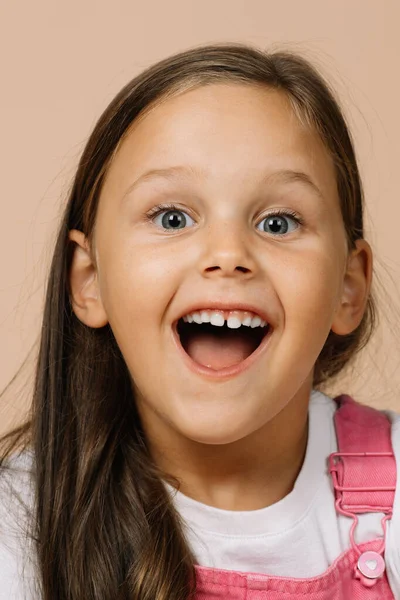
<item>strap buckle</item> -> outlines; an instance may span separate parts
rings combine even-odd
[[[373,486],[375,487],[346,486],[340,485],[338,472],[340,468],[339,461],[342,457],[357,457],[361,458],[376,457],[389,457],[394,458],[393,452],[334,452],[329,457],[329,471],[332,477],[333,485],[336,493],[337,505],[341,512],[343,511],[342,505],[343,495],[344,492],[395,492],[396,488],[395,486]],[[360,512],[381,512],[392,515],[393,507],[383,506],[360,505],[359,508]]]
[[[353,519],[353,523],[350,530],[350,538],[352,546],[360,558],[361,552],[355,541],[354,535],[356,527],[358,523],[358,517],[356,513],[371,512],[381,512],[385,515],[381,521],[383,532],[383,537],[381,545],[377,552],[379,554],[383,554],[385,548],[386,536],[386,522],[391,518],[393,511],[393,506],[381,506],[379,505],[373,506],[366,504],[353,504],[353,513],[350,506],[347,511],[342,505],[344,492],[395,492],[396,486],[376,486],[372,487],[348,486],[339,485],[339,476],[343,477],[343,459],[341,465],[339,461],[344,457],[366,458],[377,457],[389,457],[394,459],[394,452],[334,452],[329,457],[329,469],[332,479],[336,498],[335,505],[338,512]]]

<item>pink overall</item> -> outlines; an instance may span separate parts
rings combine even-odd
[[[321,575],[307,579],[269,576],[264,574],[234,571],[195,566],[197,585],[195,600],[215,600],[219,599],[242,600],[395,600],[386,573],[384,560],[386,521],[391,518],[396,484],[396,463],[391,444],[391,425],[386,415],[374,409],[360,405],[347,395],[342,395],[335,398],[338,408],[335,414],[335,424],[339,452],[329,455],[329,466],[336,498],[335,506],[338,512],[354,519],[350,534],[351,548],[345,552]],[[355,545],[354,531],[358,521],[357,513],[378,512],[385,513],[382,520],[383,538],[374,539],[361,545]]]

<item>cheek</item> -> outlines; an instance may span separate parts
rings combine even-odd
[[[336,260],[332,260],[333,253],[310,250],[288,264],[285,274],[278,291],[282,302],[286,321],[290,320],[291,326],[302,329],[311,327],[315,330],[317,323],[319,328],[330,328],[333,314],[337,304],[341,287],[340,274],[340,263]]]
[[[154,323],[165,309],[166,299],[172,295],[177,278],[177,261],[171,260],[167,249],[161,248],[154,249],[148,246],[140,246],[120,240],[107,250],[107,254],[100,258],[100,263],[102,267],[101,280],[101,295],[111,324],[121,328],[138,327],[142,324],[147,324],[150,318]]]

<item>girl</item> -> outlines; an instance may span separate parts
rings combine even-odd
[[[183,600],[195,598],[338,600],[400,598],[400,499],[395,495],[397,458],[400,454],[400,418],[395,414],[363,407],[346,395],[331,399],[320,388],[343,369],[369,339],[375,326],[375,305],[371,292],[372,250],[363,236],[363,192],[351,138],[335,98],[317,71],[303,59],[287,52],[268,53],[238,43],[195,48],[153,65],[124,88],[101,116],[84,150],[60,228],[49,277],[30,420],[4,439],[9,443],[3,452],[0,582],[1,598]]]

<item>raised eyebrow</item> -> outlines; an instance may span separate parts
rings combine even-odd
[[[178,165],[173,167],[154,169],[148,170],[137,178],[127,189],[123,196],[123,199],[136,188],[143,183],[156,179],[163,179],[172,181],[178,179],[183,179],[200,178],[204,175],[204,171],[188,165]],[[262,178],[261,183],[301,183],[310,189],[323,200],[324,196],[320,189],[307,172],[290,169],[282,169],[268,173]]]
[[[269,174],[264,178],[264,182],[274,181],[275,179],[279,182],[286,183],[301,183],[306,186],[310,189],[322,200],[324,200],[324,196],[322,192],[318,186],[314,181],[310,175],[306,173],[306,172],[288,169],[284,169]]]
[[[202,176],[203,172],[189,165],[173,166],[173,167],[153,169],[147,171],[139,176],[127,189],[123,196],[122,200],[137,187],[146,182],[156,179],[174,180],[175,179],[188,179]]]

